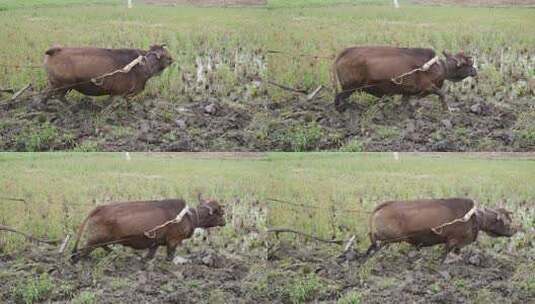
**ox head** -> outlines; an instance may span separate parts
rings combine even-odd
[[[445,51],[443,53],[445,57],[445,63],[447,71],[447,79],[455,82],[459,82],[468,77],[473,77],[477,76],[477,71],[474,65],[474,61],[472,57],[467,55],[462,51],[454,55],[453,55]]]
[[[498,237],[503,236],[510,237],[514,235],[519,229],[513,225],[513,222],[511,216],[513,214],[505,209],[501,208],[495,210],[487,208],[479,209],[476,214],[478,220],[480,224],[480,228],[488,234],[493,237]]]
[[[224,211],[224,206],[219,204],[216,200],[210,199],[202,199],[199,193],[199,204],[196,208],[199,220],[198,226],[202,228],[207,228],[220,226],[224,226],[226,223]]]
[[[151,68],[154,72],[154,74],[159,74],[166,68],[172,64],[174,60],[166,48],[165,43],[160,45],[152,45],[149,50],[145,56],[149,59],[152,64]]]

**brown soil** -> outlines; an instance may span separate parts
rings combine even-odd
[[[131,109],[125,109],[123,104],[113,111],[102,111],[108,105],[85,98],[79,102],[72,102],[71,108],[52,106],[43,109],[39,100],[25,101],[14,107],[0,112],[0,149],[6,151],[47,150],[66,150],[76,148],[89,142],[93,143],[92,150],[105,151],[235,151],[280,151],[337,150],[344,145],[353,141],[360,143],[360,150],[367,151],[475,152],[480,151],[513,152],[533,151],[535,147],[529,136],[520,136],[516,124],[520,113],[530,111],[529,100],[519,99],[514,106],[503,106],[490,100],[477,97],[449,104],[459,109],[452,113],[442,111],[438,102],[431,97],[413,100],[410,106],[406,106],[397,101],[388,100],[383,103],[353,103],[345,113],[338,113],[333,106],[328,93],[313,101],[307,101],[299,97],[284,103],[271,103],[265,94],[248,102],[221,101],[210,97],[182,105],[159,99],[132,102]]]
[[[62,254],[58,253],[58,246],[39,245],[21,242],[17,248],[7,252],[0,237],[0,303],[187,303],[208,303],[212,304],[227,303],[271,303],[255,292],[261,282],[266,265],[266,253],[263,235],[259,233],[262,223],[256,219],[265,217],[265,209],[256,202],[246,207],[234,205],[230,208],[228,227],[211,229],[210,233],[198,234],[187,240],[177,249],[177,255],[187,259],[186,263],[177,265],[165,260],[165,248],[160,247],[156,256],[152,261],[148,262],[143,259],[146,250],[135,250],[118,245],[113,246],[113,251],[107,255],[103,249],[96,249],[90,257],[82,259],[78,264],[72,265],[69,259],[69,249]]]
[[[477,244],[464,248],[461,255],[462,259],[450,264],[440,264],[441,248],[424,248],[418,251],[406,245],[393,245],[384,249],[367,261],[360,259],[364,252],[350,251],[351,260],[347,260],[338,256],[343,249],[339,246],[310,243],[306,244],[285,240],[275,241],[268,256],[270,268],[276,274],[278,279],[273,281],[272,289],[276,290],[288,286],[308,286],[308,301],[318,301],[324,303],[332,303],[353,293],[359,295],[360,302],[343,302],[347,303],[514,303],[533,303],[535,291],[525,287],[530,265],[529,248],[525,248],[524,253],[496,253]],[[295,295],[291,293],[280,293],[274,303],[289,303]]]

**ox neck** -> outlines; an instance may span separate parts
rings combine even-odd
[[[200,227],[199,224],[200,220],[199,219],[199,214],[197,208],[190,208],[189,214],[188,214],[193,227],[193,230],[195,230],[195,228],[199,228]]]
[[[152,76],[158,73],[159,69],[158,70],[159,63],[158,59],[157,59],[155,54],[154,54],[149,53],[144,56],[145,60],[144,70],[145,72],[148,76]]]
[[[454,71],[455,67],[456,66],[452,66],[452,63],[448,63],[447,59],[440,59],[438,62],[441,69],[441,73],[445,79],[450,79],[453,75],[452,71]]]
[[[479,231],[480,230],[485,231],[489,230],[489,224],[488,215],[488,211],[483,208],[478,208],[476,212],[476,216],[475,216]]]

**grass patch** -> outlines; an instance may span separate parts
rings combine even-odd
[[[298,303],[305,303],[313,299],[316,294],[322,288],[321,282],[318,277],[314,274],[310,274],[304,277],[298,277],[287,287],[286,291],[291,303],[297,304]]]
[[[45,273],[37,277],[21,280],[15,287],[13,291],[15,298],[19,302],[28,304],[33,303],[44,302],[52,291],[55,285],[52,281],[50,277]]]
[[[352,291],[346,294],[337,301],[337,304],[358,304],[362,303],[362,297],[361,293],[354,291]]]

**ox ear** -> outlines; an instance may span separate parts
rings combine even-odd
[[[199,204],[203,204],[204,202],[204,200],[202,198],[202,194],[203,193],[199,192],[197,193],[197,197]]]
[[[155,44],[150,46],[150,51],[155,54],[157,59],[160,59],[162,55],[161,52],[162,49],[163,51],[163,45],[162,45]]]
[[[497,219],[502,222],[507,224],[512,222],[512,212],[506,210],[502,208],[500,208],[497,213]]]

